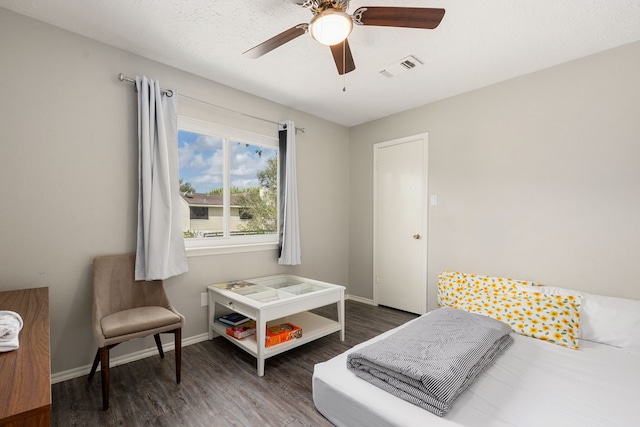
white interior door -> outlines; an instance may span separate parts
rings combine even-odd
[[[426,312],[427,302],[427,238],[427,134],[375,144],[374,149],[374,303],[414,313],[422,314]]]

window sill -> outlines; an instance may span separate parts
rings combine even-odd
[[[276,250],[280,247],[278,243],[271,242],[267,243],[241,244],[220,246],[196,247],[186,248],[186,253],[187,257],[205,256],[238,253],[244,253],[262,251]]]

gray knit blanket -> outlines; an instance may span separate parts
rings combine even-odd
[[[350,353],[347,358],[347,367],[361,378],[398,397],[421,407],[439,416],[443,416],[448,412],[459,395],[470,386],[478,375],[493,362],[498,355],[513,342],[510,325],[488,317],[448,307],[442,307],[427,314],[387,337]]]

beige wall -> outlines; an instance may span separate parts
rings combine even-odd
[[[97,255],[135,251],[137,195],[137,129],[136,96],[133,84],[119,82],[115,76],[121,72],[128,76],[145,75],[158,79],[164,88],[178,88],[179,92],[239,111],[273,120],[291,119],[307,132],[297,136],[298,180],[303,266],[289,268],[278,266],[275,251],[188,258],[190,273],[166,281],[166,287],[175,305],[186,317],[184,339],[206,333],[206,308],[200,306],[200,295],[208,284],[226,280],[285,272],[290,272],[345,285],[348,277],[347,220],[343,209],[333,208],[348,206],[348,194],[342,190],[348,179],[348,130],[344,127],[232,89],[15,14],[0,8],[0,257],[0,290],[45,286],[50,287],[52,370],[54,374],[91,364],[96,349],[90,328],[92,258]],[[262,134],[278,135],[275,126],[183,99],[179,103],[179,113]],[[131,342],[114,349],[114,357],[154,346],[152,339]]]
[[[635,43],[358,126],[350,129],[350,293],[372,299],[372,145],[377,142],[425,132],[429,132],[429,193],[438,196],[438,206],[429,206],[428,267],[429,308],[435,308],[437,276],[444,269],[541,281],[546,284],[623,297],[640,298],[640,78],[640,43]]]

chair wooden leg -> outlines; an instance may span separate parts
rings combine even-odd
[[[175,340],[175,356],[176,372],[176,376],[177,384],[180,384],[181,378],[181,328],[174,330]]]
[[[100,349],[98,349],[96,353],[90,373],[88,379],[88,381],[91,381],[97,369],[97,367],[100,362]]]
[[[164,358],[164,353],[162,348],[162,344],[160,339],[160,335],[159,334],[155,334],[154,337],[156,344],[157,347],[161,358]]]
[[[103,405],[103,410],[107,410],[109,407],[109,350],[118,344],[113,344],[113,345],[102,347],[97,350],[88,379],[91,380],[95,374],[99,363],[101,366],[102,391]],[[176,380],[178,384],[180,384],[181,378],[181,328],[180,328],[173,331],[175,338],[175,346]],[[160,354],[161,358],[164,358],[164,354],[159,334],[155,334],[154,338]]]
[[[99,349],[100,353],[101,365],[102,389],[103,405],[103,410],[107,410],[109,406],[109,352],[110,346],[106,346]]]

